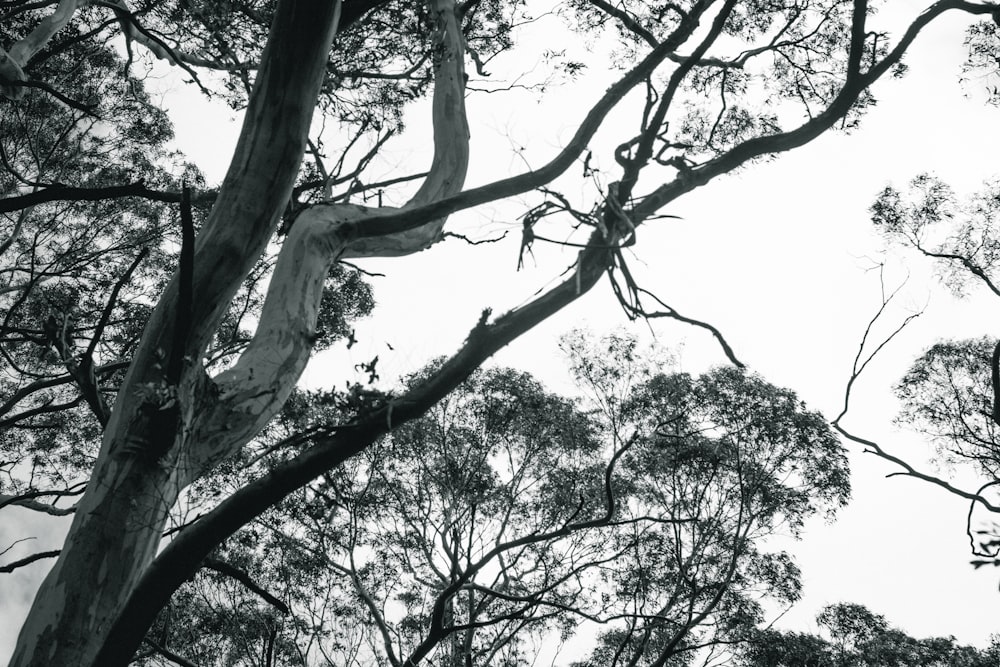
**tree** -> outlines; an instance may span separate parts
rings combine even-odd
[[[769,3],[699,0],[685,4],[567,0],[574,35],[614,35],[621,44],[621,77],[587,110],[567,145],[542,167],[471,189],[463,185],[470,155],[465,107],[467,56],[481,78],[491,57],[513,46],[523,6],[490,0],[407,2],[392,0],[146,3],[61,1],[54,3],[15,2],[5,8],[0,73],[5,114],[16,118],[27,105],[62,103],[85,117],[121,118],[114,105],[142,98],[130,73],[146,52],[178,67],[202,87],[245,109],[241,137],[224,183],[188,204],[176,181],[143,182],[158,161],[91,180],[107,159],[127,165],[126,155],[103,155],[77,169],[24,173],[7,158],[4,206],[13,240],[20,237],[35,206],[47,216],[59,203],[141,201],[164,220],[176,214],[150,202],[181,202],[180,249],[175,261],[162,226],[121,248],[119,263],[85,300],[94,327],[73,325],[73,293],[51,298],[4,336],[19,335],[11,344],[35,344],[60,356],[67,373],[39,379],[15,363],[16,395],[27,410],[59,408],[41,394],[56,386],[77,391],[101,426],[79,433],[89,442],[73,484],[86,482],[66,544],[39,592],[22,631],[13,665],[126,663],[168,598],[224,539],[291,493],[370,446],[382,435],[423,414],[498,349],[586,292],[606,273],[630,316],[681,316],[668,308],[646,311],[654,297],[631,279],[623,249],[636,241],[636,229],[686,192],[762,157],[795,148],[834,128],[852,128],[874,101],[870,87],[886,73],[902,74],[901,57],[923,28],[949,10],[982,17],[996,13],[996,4],[941,0],[920,14],[895,42],[870,24],[867,0]],[[557,236],[537,226],[561,220],[579,232],[571,247],[582,246],[566,280],[498,318],[486,311],[455,355],[403,395],[388,397],[354,390],[347,421],[319,425],[300,439],[298,451],[163,543],[165,524],[182,491],[237,455],[281,411],[320,336],[317,320],[327,278],[336,260],[410,254],[437,244],[450,213],[540,189],[540,203],[525,214],[522,250]],[[413,180],[406,173],[386,184],[372,184],[364,171],[389,134],[399,131],[402,104],[431,90],[434,157],[417,190],[399,207],[351,204],[352,195]],[[127,250],[156,245],[171,276],[157,296],[127,319],[144,325],[141,336],[109,349],[106,365],[95,360],[96,348],[109,343],[106,325],[129,278]],[[637,89],[637,126],[617,138],[612,175],[591,170],[585,152],[609,113]],[[256,269],[271,276],[249,341],[237,337],[222,362],[206,355],[241,308],[234,303]],[[137,126],[108,130],[103,120],[52,136],[56,146],[91,146],[102,137],[142,159]],[[7,277],[11,306],[39,292],[33,239],[25,250]],[[575,203],[554,189],[554,181],[581,160],[592,183],[590,201]],[[88,53],[121,72],[113,90],[88,88]],[[23,504],[56,491],[47,480],[31,478],[11,493]],[[333,158],[312,128],[315,115],[339,126]],[[62,61],[64,78],[46,80],[48,66]],[[272,269],[269,254],[279,224],[283,233]],[[124,61],[109,44],[117,34],[125,37]],[[163,127],[162,116],[139,104],[156,127]],[[140,273],[131,290],[148,289]]]
[[[640,382],[633,375],[649,363],[634,353],[635,340],[615,336],[590,378],[623,379],[594,385],[606,407],[622,388],[626,419],[612,429],[607,414],[548,393],[531,376],[505,368],[477,372],[423,417],[403,426],[344,465],[344,476],[324,476],[253,522],[212,555],[199,577],[179,591],[147,637],[147,646],[203,665],[227,660],[247,665],[270,650],[278,664],[328,660],[335,664],[529,664],[558,639],[572,646],[599,627],[600,642],[585,664],[689,664],[700,651],[739,639],[759,621],[764,600],[790,604],[799,594],[799,572],[787,554],[763,552],[761,539],[822,509],[831,511],[846,501],[846,459],[826,424],[783,392],[741,372],[690,377],[656,370]],[[228,490],[261,463],[242,462],[210,483]],[[736,404],[745,418],[738,423],[720,420],[712,437],[702,436],[706,423]],[[311,402],[310,414],[322,410],[323,396],[295,398]],[[226,581],[226,568],[239,568],[247,578]],[[434,370],[431,366],[409,380],[414,384]]]
[[[830,516],[847,501],[850,489],[845,453],[821,416],[806,410],[796,396],[739,369],[717,369],[697,377],[647,367],[636,353],[636,340],[612,335],[590,345],[579,333],[566,339],[577,379],[588,385],[602,422],[616,442],[634,442],[620,464],[632,495],[627,504],[631,512],[654,517],[662,506],[687,514],[692,520],[659,530],[629,536],[629,558],[621,560],[609,579],[618,597],[633,609],[600,633],[593,656],[579,665],[638,664],[646,665],[689,664],[702,652],[712,654],[744,639],[763,618],[762,601],[792,604],[800,594],[799,571],[787,553],[763,551],[765,538],[783,530],[797,536],[806,517],[822,512]]]
[[[775,667],[862,667],[868,665],[883,667],[985,667],[996,663],[1000,647],[995,638],[991,646],[984,650],[956,644],[954,637],[940,637],[916,639],[888,625],[884,617],[873,613],[863,606],[849,603],[839,603],[825,606],[817,616],[817,621],[829,637],[768,629],[760,631],[753,639],[739,648],[739,664],[748,667],[764,666]]]
[[[975,339],[938,341],[916,359],[894,389],[901,406],[896,422],[928,439],[937,449],[942,463],[966,467],[981,481],[975,490],[953,483],[945,475],[923,472],[916,465],[892,454],[873,442],[844,433],[863,443],[868,450],[900,466],[904,474],[925,480],[970,501],[967,530],[977,566],[996,563],[999,541],[996,521],[976,531],[973,526],[974,509],[984,510],[991,515],[1000,511],[989,490],[1000,482],[1000,450],[997,438],[1000,421],[1000,342],[990,337]],[[995,222],[1000,206],[1000,181],[986,181],[983,190],[961,201],[946,183],[925,173],[913,178],[906,193],[886,186],[871,207],[872,221],[890,243],[915,251],[921,256],[935,262],[940,281],[960,298],[976,287],[983,287],[995,296],[1000,296],[997,273],[1000,248]],[[984,40],[1000,37],[997,26],[978,26],[970,31],[969,40],[983,50]],[[858,377],[865,364],[856,367],[851,383]],[[872,324],[883,314],[881,309]]]

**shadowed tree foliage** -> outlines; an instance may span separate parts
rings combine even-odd
[[[991,645],[985,650],[958,644],[954,637],[914,638],[899,630],[889,626],[885,618],[858,604],[840,603],[824,607],[816,617],[824,636],[768,629],[756,632],[751,639],[737,649],[737,664],[748,667],[988,667],[996,664],[1000,654],[1000,644],[995,636]]]

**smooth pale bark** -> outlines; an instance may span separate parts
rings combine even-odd
[[[51,38],[57,32],[69,22],[79,5],[78,0],[60,0],[53,13],[43,18],[35,28],[26,36],[19,40],[6,52],[0,47],[0,84],[6,81],[11,82],[28,80],[23,70],[27,63]],[[24,88],[19,86],[0,85],[0,93],[9,99],[18,100],[24,97]]]
[[[377,215],[384,210],[349,204],[318,205],[302,212],[292,225],[276,263],[254,337],[236,364],[213,380],[219,395],[213,408],[200,410],[190,428],[199,448],[191,450],[185,466],[187,482],[207,472],[254,436],[281,408],[307,364],[316,334],[315,329],[323,286],[333,261],[349,257],[401,256],[427,248],[441,239],[444,217],[398,233],[375,238],[352,239],[353,223],[363,225],[366,217]],[[469,136],[464,103],[464,45],[454,0],[432,0],[429,4],[437,18],[435,71],[432,110],[435,149],[430,171],[421,187],[403,210],[458,193],[463,186],[469,159]]]
[[[351,248],[349,235],[338,232],[341,221],[362,219],[373,210],[339,205],[337,221],[304,213],[293,227],[281,251],[255,337],[233,368],[210,380],[198,365],[189,362],[174,391],[180,404],[179,438],[162,437],[163,424],[149,416],[150,387],[163,386],[163,360],[179,351],[188,359],[199,359],[236,289],[272,234],[300,164],[309,123],[324,69],[340,3],[317,2],[283,2],[278,11],[232,165],[195,250],[195,305],[187,335],[177,341],[176,308],[180,288],[176,276],[153,315],[115,406],[92,480],[76,514],[63,554],[44,582],[19,639],[13,665],[90,664],[106,632],[157,549],[166,516],[182,488],[242,446],[280,409],[305,366],[315,337],[315,324],[322,288],[331,264],[343,255],[403,254],[421,249],[440,239],[443,218],[386,238],[382,244],[366,238],[363,248]],[[468,134],[464,106],[463,41],[453,0],[434,0],[430,4],[438,19],[433,115],[436,147],[430,173],[413,200],[418,205],[460,191],[468,163]],[[93,578],[79,578],[82,571],[93,572]]]
[[[155,310],[118,396],[88,488],[78,508],[61,556],[43,583],[19,637],[12,665],[88,665],[109,627],[157,549],[165,519],[187,475],[183,467],[188,451],[199,446],[190,437],[191,416],[214,402],[217,392],[198,364],[187,362],[178,386],[166,388],[177,395],[180,405],[180,438],[164,432],[150,389],[164,387],[163,361],[175,352],[198,360],[243,277],[263,250],[287,201],[304,152],[306,138],[341,6],[327,0],[288,0],[279,4],[234,159],[216,204],[196,245],[194,291],[196,296],[191,325],[181,341],[175,340],[178,287],[176,276]]]

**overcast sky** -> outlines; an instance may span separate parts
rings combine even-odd
[[[841,409],[844,385],[864,327],[880,303],[878,275],[867,269],[885,258],[881,239],[872,232],[866,209],[887,182],[902,186],[919,171],[932,171],[964,193],[995,173],[1000,147],[1000,112],[965,97],[957,79],[962,58],[960,22],[948,19],[921,37],[909,55],[910,75],[875,88],[879,103],[853,135],[827,135],[806,147],[712,183],[664,210],[683,219],[657,222],[640,229],[633,264],[642,285],[686,315],[711,322],[724,333],[739,357],[771,382],[794,389],[812,407],[833,418]],[[914,636],[954,635],[962,642],[984,646],[1000,615],[1000,572],[971,570],[964,524],[967,505],[930,486],[903,478],[884,479],[893,468],[851,446],[855,498],[834,525],[811,524],[801,542],[790,546],[804,572],[804,600],[778,623],[800,631],[816,630],[813,617],[822,605],[843,600],[865,604]],[[310,387],[344,386],[343,370],[378,354],[384,381],[416,369],[432,357],[455,351],[485,306],[502,313],[554,281],[572,259],[567,253],[538,247],[524,270],[516,273],[521,207],[517,201],[455,215],[448,228],[482,238],[510,230],[506,241],[469,248],[455,239],[414,257],[362,265],[388,275],[374,280],[378,311],[358,328],[359,343],[349,351],[340,346],[316,359],[303,378]],[[847,427],[915,461],[929,454],[918,438],[893,429],[892,383],[905,371],[910,360],[938,338],[996,334],[998,304],[977,291],[959,302],[934,284],[931,268],[916,256],[889,256],[889,282],[911,275],[892,318],[927,305],[927,311],[880,358],[860,385]],[[520,171],[555,154],[587,106],[606,86],[607,77],[593,70],[581,81],[541,98],[531,94],[471,96],[469,105],[472,134],[471,186]],[[599,333],[627,323],[604,280],[590,294],[502,351],[494,362],[535,372],[553,391],[572,391],[556,345],[559,334],[584,323]],[[239,126],[232,114],[187,95],[166,98],[177,124],[177,144],[216,181],[222,177]],[[714,341],[700,330],[659,322],[629,328],[676,351],[684,370],[695,372],[726,361]],[[0,597],[8,630],[0,630],[0,662],[6,659],[44,563],[5,578]],[[426,106],[418,105],[407,118],[412,134],[391,145],[384,168],[397,163],[406,171],[420,171],[426,158]],[[58,535],[6,520],[0,527],[0,547],[32,533],[42,537],[31,549],[58,547]],[[606,155],[595,163],[613,177],[613,163]],[[920,4],[899,2],[915,14]]]

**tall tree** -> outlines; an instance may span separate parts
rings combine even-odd
[[[977,566],[1000,563],[1000,506],[993,491],[1000,481],[1000,340],[990,336],[973,339],[937,341],[918,357],[894,389],[901,406],[896,422],[902,426],[923,436],[936,447],[941,462],[969,470],[979,484],[957,483],[945,473],[926,470],[919,462],[909,461],[875,443],[841,430],[866,446],[867,450],[899,466],[903,474],[924,480],[971,502],[966,527]],[[926,173],[914,177],[905,191],[886,186],[871,207],[873,223],[893,245],[916,252],[922,259],[934,261],[938,279],[959,298],[978,288],[1000,298],[1000,240],[995,222],[1000,211],[1000,180],[987,181],[981,191],[961,200],[947,183]],[[970,27],[969,42],[977,46],[972,59],[981,58],[985,39],[1000,40],[1000,25]],[[855,367],[853,383],[865,364]]]
[[[623,357],[606,353],[601,379],[626,381],[596,384],[605,405],[626,385],[625,420],[612,429],[606,413],[548,393],[529,375],[504,368],[477,372],[421,418],[403,426],[344,465],[342,476],[325,475],[254,521],[211,555],[197,579],[180,590],[146,637],[148,650],[208,665],[227,660],[254,664],[255,655],[273,654],[273,662],[355,664],[528,665],[554,651],[557,643],[574,647],[599,628],[599,642],[586,664],[687,664],[700,653],[742,638],[760,619],[762,602],[792,603],[800,588],[798,570],[787,554],[766,552],[763,540],[819,511],[834,511],[848,496],[846,458],[825,422],[782,391],[740,372],[715,372],[696,378],[661,371],[631,383]],[[204,499],[273,464],[263,459],[225,467],[197,491]],[[335,408],[322,393],[292,399],[310,415]],[[611,347],[632,357],[634,370],[648,362],[629,353],[635,341],[617,337]],[[740,421],[719,420],[711,437],[703,435],[707,425],[738,405]],[[410,379],[418,383],[433,367]],[[200,509],[190,497],[188,513]]]
[[[63,550],[39,591],[20,636],[13,665],[124,665],[171,594],[225,538],[310,480],[370,446],[377,438],[426,412],[492,353],[590,289],[606,272],[629,315],[679,316],[674,310],[646,311],[651,296],[632,280],[622,248],[635,242],[637,229],[680,196],[755,159],[803,145],[830,129],[853,127],[874,101],[870,87],[885,74],[902,72],[901,57],[922,29],[949,10],[986,17],[998,11],[995,3],[939,0],[918,15],[896,40],[869,24],[872,10],[867,0],[766,3],[713,0],[667,3],[568,0],[560,5],[574,17],[569,32],[586,40],[606,32],[622,41],[621,75],[584,113],[566,146],[539,168],[471,189],[463,185],[470,157],[465,104],[468,59],[481,77],[491,56],[514,45],[523,5],[492,0],[386,0],[242,2],[59,2],[5,4],[0,72],[5,114],[16,118],[27,105],[59,102],[82,114],[114,119],[120,94],[88,88],[87,55],[96,54],[113,63],[111,39],[124,35],[126,54],[117,89],[132,101],[128,73],[145,52],[179,67],[198,84],[244,110],[242,131],[229,169],[197,225],[194,204],[181,206],[180,252],[168,262],[173,275],[134,323],[144,323],[141,337],[108,354],[129,367],[120,380],[93,358],[120,293],[101,291],[124,284],[146,236],[125,243],[119,267],[85,301],[98,316],[86,347],[73,347],[78,333],[67,311],[72,292],[29,311],[45,320],[16,324],[58,357],[102,428],[81,434],[100,448],[80,463],[88,478]],[[578,256],[566,280],[498,318],[486,310],[454,357],[402,395],[390,397],[354,392],[349,419],[316,427],[298,453],[238,490],[164,544],[163,528],[182,491],[242,451],[285,405],[320,335],[316,322],[332,263],[351,258],[401,256],[429,248],[442,239],[448,214],[543,187],[544,202],[525,213],[522,252],[560,232],[539,234],[541,221],[577,230]],[[127,196],[176,203],[184,198],[174,182],[144,183],[125,170],[95,182],[102,160],[66,172],[27,174],[6,158],[4,211],[15,240],[31,207],[53,202],[113,202]],[[405,205],[397,208],[350,203],[350,197],[373,186],[364,170],[389,133],[399,130],[403,103],[432,90],[431,164]],[[596,177],[591,201],[573,202],[549,186],[584,156],[611,110],[639,89],[635,128],[621,129],[612,175]],[[208,356],[248,278],[267,255],[280,225],[283,233],[252,337],[219,366]],[[23,254],[7,285],[14,294],[39,282],[33,240],[27,250],[6,243],[3,251]],[[311,131],[316,111],[342,128],[334,158],[325,159],[324,145]],[[133,125],[106,146],[143,159],[142,132]],[[55,140],[60,147],[105,136],[103,124],[82,135],[80,122]],[[63,79],[47,79],[47,65],[66,60]],[[20,389],[39,379],[14,363]],[[51,492],[33,484],[19,496]]]
[[[599,635],[598,647],[584,665],[686,665],[702,652],[712,654],[744,639],[763,618],[763,601],[789,606],[800,594],[799,570],[787,552],[766,550],[764,540],[778,532],[798,536],[805,519],[820,512],[829,516],[846,503],[850,492],[846,453],[821,415],[808,411],[794,395],[738,368],[715,369],[696,378],[683,373],[666,373],[643,362],[634,339],[611,335],[589,345],[578,333],[564,340],[571,350],[575,375],[591,390],[600,418],[616,443],[629,449],[621,464],[629,496],[623,504],[639,516],[656,516],[666,508],[691,520],[668,526],[655,526],[631,533],[622,543],[628,551],[607,578],[619,601],[629,607]]]

